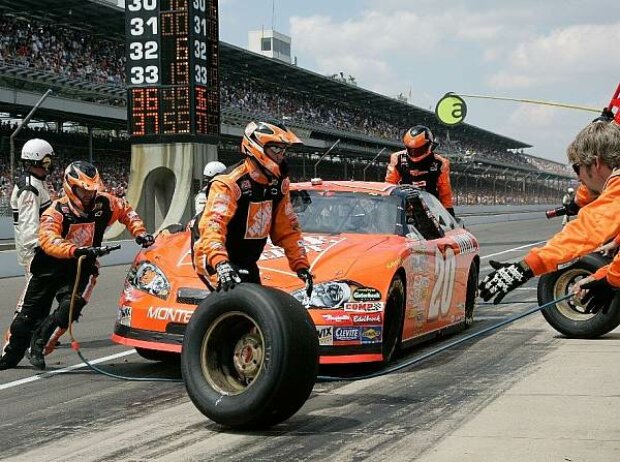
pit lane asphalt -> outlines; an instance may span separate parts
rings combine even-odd
[[[124,382],[101,376],[83,368],[52,376],[39,373],[25,359],[17,370],[0,371],[0,460],[48,460],[95,461],[130,460],[251,460],[258,461],[321,460],[423,460],[444,439],[474,417],[556,348],[560,339],[550,334],[548,326],[539,314],[439,355],[419,366],[386,376],[358,382],[322,383],[316,385],[311,397],[302,409],[289,420],[265,432],[243,432],[224,430],[201,415],[189,401],[182,384]],[[127,266],[103,268],[92,298],[75,330],[85,356],[92,360],[128,350],[109,341],[116,312],[116,303]],[[470,226],[481,243],[481,253],[483,257],[544,240],[559,229],[560,223],[542,219]],[[100,365],[116,373],[139,376],[158,376],[181,377],[178,368],[149,362],[133,354]],[[476,308],[476,324],[467,334],[488,326],[531,305],[510,304],[498,307],[483,305]],[[0,326],[6,330],[23,284],[22,277],[0,280],[3,305]],[[81,362],[64,337],[64,344],[48,359],[48,370],[61,369]],[[535,300],[535,281],[507,296],[507,301]],[[526,247],[518,251],[498,254],[497,258],[502,261],[517,259],[530,248]],[[435,341],[407,352],[406,357],[437,347],[441,341]],[[37,375],[41,378],[26,384],[10,386],[13,382]],[[483,258],[481,278],[489,271],[487,258]]]

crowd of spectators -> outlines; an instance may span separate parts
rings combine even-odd
[[[0,14],[0,63],[4,62],[46,71],[67,77],[124,87],[125,77],[124,44],[118,41],[103,39],[87,32],[39,20],[29,20]],[[309,93],[305,94],[280,87],[276,88],[265,83],[254,80],[233,78],[222,69],[221,94],[222,107],[258,115],[262,114],[293,122],[306,122],[344,131],[350,131],[378,138],[398,140],[406,128],[414,122],[394,119],[388,114],[373,114],[369,108],[358,108]],[[465,160],[489,160],[559,174],[571,174],[567,166],[517,152],[509,152],[472,139],[462,140],[451,140],[438,130],[438,138],[445,154]]]
[[[98,168],[104,178],[105,190],[120,197],[125,196],[129,177],[129,161],[130,145],[127,139],[98,135],[94,137],[92,159],[90,158],[88,134],[76,132],[65,132],[59,133],[55,130],[47,130],[41,127],[33,128],[27,128],[21,130],[16,140],[16,169],[15,174],[19,175],[21,171],[20,153],[22,144],[29,139],[39,137],[44,139],[51,143],[55,151],[54,170],[47,180],[53,197],[59,197],[63,195],[62,180],[64,169],[69,163],[75,160],[92,160],[93,164]],[[4,121],[0,126],[0,209],[6,213],[9,206],[10,197],[13,186],[10,175],[10,152],[8,140],[10,134],[15,127]]]
[[[40,21],[33,21],[6,15],[0,15],[0,63],[4,63],[51,72],[75,79],[87,80],[95,83],[115,85],[124,84],[125,61],[124,44],[94,36],[88,32]]]
[[[0,66],[7,64],[44,71],[69,78],[121,87],[125,85],[124,44],[118,41],[94,36],[87,32],[39,20],[29,20],[0,14]],[[317,94],[294,91],[281,87],[275,88],[266,82],[248,78],[233,77],[221,69],[221,107],[252,116],[277,117],[294,126],[295,122],[325,126],[329,128],[371,137],[399,141],[402,133],[416,121],[404,121],[384,112],[374,112],[372,108],[355,106]],[[514,151],[509,151],[475,139],[451,139],[442,128],[437,127],[436,134],[440,143],[439,151],[459,162],[491,161],[506,165],[565,175],[572,174],[567,166]],[[129,167],[128,163],[130,148],[126,134],[95,134],[93,162],[101,169],[108,189],[118,195],[124,195],[127,186]],[[24,141],[33,137],[44,137],[54,146],[58,156],[57,163],[59,167],[49,180],[56,195],[62,194],[61,175],[64,166],[74,159],[89,159],[88,138],[85,133],[74,130],[62,130],[39,127],[23,129],[18,140]],[[540,198],[532,198],[517,186],[499,190],[486,179],[455,187],[456,200],[458,204],[521,203],[547,199],[543,195],[543,189],[539,189]],[[8,163],[8,137],[15,127],[3,122],[0,126],[0,205],[6,205],[12,188]],[[327,175],[340,179],[344,177],[362,179],[363,165],[326,159],[324,165]],[[383,177],[384,165],[378,163],[367,171],[368,179],[377,180]],[[305,180],[311,175],[308,171],[306,177],[299,175],[294,179]]]

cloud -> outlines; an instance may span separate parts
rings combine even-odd
[[[617,73],[617,45],[620,40],[620,22],[607,25],[577,25],[555,30],[549,33],[515,45],[506,62],[504,68],[490,77],[489,84],[496,88],[522,88],[554,84],[569,79],[573,80],[585,76],[608,72]]]

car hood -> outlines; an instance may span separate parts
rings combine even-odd
[[[384,235],[350,234],[346,233],[334,235],[326,234],[303,233],[303,238],[314,279],[316,283],[338,279],[355,279],[353,265],[375,247],[385,243],[396,236]],[[191,258],[189,232],[183,232],[165,236],[158,236],[155,245],[138,253],[137,260],[149,260],[161,268],[169,279],[182,278],[192,279],[196,277]],[[261,278],[265,284],[285,290],[300,287],[300,281],[290,268],[283,249],[268,242],[258,263],[261,270]],[[366,267],[359,271],[367,271]]]
[[[352,277],[354,263],[373,248],[389,240],[389,235],[349,234],[345,233],[336,235],[303,233],[303,238],[315,283],[337,279],[348,279]],[[261,278],[265,284],[285,289],[299,286],[299,281],[296,275],[290,270],[287,259],[282,248],[273,245],[269,242],[265,248],[258,263],[261,270]]]

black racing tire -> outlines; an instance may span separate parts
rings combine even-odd
[[[382,346],[383,364],[389,363],[399,351],[401,347],[404,311],[405,290],[403,280],[397,273],[393,278],[389,286],[384,316],[383,329],[384,333],[383,337]]]
[[[473,325],[474,321],[474,310],[476,303],[479,274],[478,266],[476,262],[472,262],[469,270],[466,291],[465,311],[464,328],[467,329]]]
[[[607,315],[600,312],[596,314],[587,314],[582,304],[575,298],[561,301],[542,310],[543,316],[554,329],[569,338],[590,339],[597,338],[608,333],[620,325],[620,297],[617,296],[611,305]],[[603,265],[609,263],[609,259],[597,253],[593,253],[583,257],[568,267],[543,276],[539,279],[537,292],[538,296],[538,303],[542,305],[567,295],[577,281],[592,274]]]
[[[172,364],[180,362],[180,354],[178,353],[163,351],[146,349],[142,348],[135,347],[136,352],[143,358],[148,360],[161,362],[168,363]]]
[[[292,296],[275,289],[249,283],[242,283],[227,292],[214,292],[200,304],[190,319],[185,334],[181,357],[182,374],[189,397],[199,410],[211,420],[228,427],[247,429],[262,429],[286,420],[299,410],[308,398],[316,381],[319,363],[319,346],[315,326],[306,309]]]

